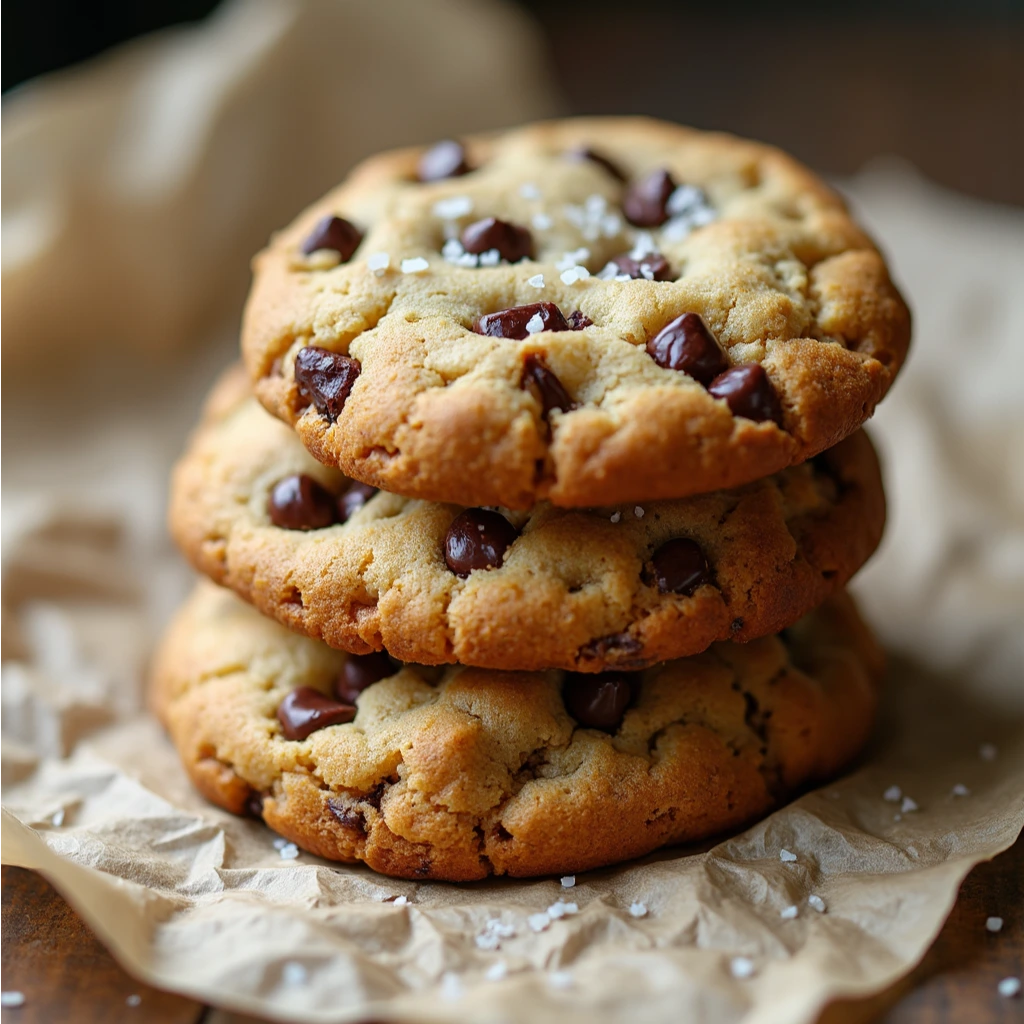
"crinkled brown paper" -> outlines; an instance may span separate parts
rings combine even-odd
[[[165,736],[142,709],[145,662],[159,627],[188,588],[188,575],[164,538],[166,473],[217,365],[230,361],[233,344],[228,335],[178,363],[156,360],[141,340],[129,366],[102,363],[68,381],[51,369],[41,396],[9,370],[5,388],[3,597],[4,861],[44,872],[135,976],[217,1005],[281,1020],[323,1021],[696,1022],[811,1022],[829,999],[874,994],[913,968],[939,929],[969,868],[1011,845],[1024,823],[1024,430],[1018,385],[1024,374],[1024,215],[940,192],[901,167],[869,170],[847,186],[855,202],[890,251],[917,313],[916,352],[872,431],[885,457],[891,507],[888,539],[855,588],[893,655],[877,740],[855,771],[719,844],[668,851],[622,867],[580,875],[570,890],[554,879],[452,885],[398,881],[303,855],[283,861],[268,829],[213,809],[192,791]],[[533,932],[527,918],[563,898],[580,910]],[[475,943],[493,917],[515,930],[495,951]],[[96,322],[108,322],[117,294],[96,292]],[[734,979],[730,965],[738,955],[752,961],[753,976]],[[163,273],[140,262],[133,274]]]

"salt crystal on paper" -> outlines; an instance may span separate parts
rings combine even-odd
[[[401,260],[401,270],[403,274],[407,274],[420,273],[429,269],[429,263],[424,257],[415,257]]]
[[[478,948],[482,950],[489,951],[497,950],[500,945],[500,938],[495,934],[489,932],[480,934],[475,937],[475,943]]]
[[[957,783],[959,784],[954,785],[951,792],[954,797],[965,797],[971,794],[967,786]]]
[[[448,1001],[456,1001],[461,999],[464,994],[464,989],[463,984],[458,975],[453,972],[449,971],[442,976],[441,983],[441,997]]]
[[[273,841],[273,845],[276,850],[281,850],[284,846],[288,845],[288,841],[282,837],[276,837]]]
[[[544,329],[544,321],[540,313],[535,313],[527,322],[525,326],[527,333],[532,334],[541,333]]]
[[[780,913],[780,917],[785,920],[791,920],[797,918],[799,913],[799,908],[795,905],[790,905],[782,910]]]
[[[997,990],[1000,996],[1007,998],[1013,998],[1020,994],[1021,990],[1021,982],[1019,978],[1013,976],[1002,979],[997,986]]]
[[[996,746],[991,743],[983,743],[979,749],[979,755],[981,759],[987,762],[991,762],[995,760],[998,752]]]
[[[909,855],[915,858],[919,857],[918,850],[913,845],[908,845],[906,849]]]
[[[488,967],[485,973],[486,979],[492,981],[499,981],[507,977],[509,970],[506,961],[497,961]]]
[[[473,200],[467,196],[451,196],[437,201],[433,207],[433,212],[436,217],[443,219],[458,219],[471,213],[473,209]]]
[[[889,786],[883,794],[883,799],[890,802],[898,802],[902,796],[902,791],[900,787],[896,785]]]
[[[739,979],[745,979],[751,977],[755,972],[755,966],[753,961],[747,957],[739,956],[733,958],[730,962],[730,971],[734,978]]]
[[[284,860],[290,860],[298,858],[300,852],[297,846],[293,843],[287,843],[279,849],[279,857]]]
[[[56,827],[62,826],[64,822],[65,813],[64,809],[60,809],[54,813],[51,819],[51,824]]]
[[[820,913],[824,913],[826,910],[826,905],[823,899],[817,895],[813,894],[808,897],[807,902],[813,909]]]
[[[407,896],[403,895],[398,896],[392,901],[394,905],[399,906],[407,905],[409,901]]]
[[[25,1001],[25,995],[20,991],[14,990],[0,992],[0,1006],[7,1008],[15,1008],[24,1005]]]
[[[630,915],[636,918],[641,918],[647,915],[648,909],[645,903],[641,902],[633,902],[629,908]]]
[[[282,968],[282,981],[289,986],[298,986],[305,983],[308,976],[306,968],[300,963],[293,961],[287,961]]]
[[[552,919],[558,919],[562,917],[578,913],[578,905],[573,902],[556,901],[547,910],[547,915]]]
[[[367,257],[367,267],[379,277],[387,270],[390,265],[390,257],[388,253],[384,252],[376,252]]]
[[[560,881],[562,888],[569,888],[574,887],[576,883],[576,878],[574,874],[561,877]]]
[[[538,289],[544,288],[545,284],[544,274],[537,274],[527,279],[527,284]]]
[[[784,848],[780,850],[779,856],[781,861],[786,863],[795,862],[797,859],[797,855]]]
[[[985,926],[988,931],[992,933],[998,933],[1002,928],[1004,923],[1002,917],[991,916],[986,919]]]
[[[548,982],[554,988],[564,990],[572,987],[574,983],[571,973],[567,971],[556,971],[548,975]]]
[[[536,913],[529,916],[527,920],[528,925],[533,932],[541,932],[547,929],[551,923],[551,919],[547,913]]]
[[[901,806],[901,813],[907,813],[914,812],[920,809],[918,805],[910,796],[904,796]]]

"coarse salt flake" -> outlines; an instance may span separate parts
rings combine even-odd
[[[1021,982],[1019,978],[1013,976],[1002,979],[997,986],[997,990],[1000,996],[1007,998],[1013,998],[1020,994],[1021,990]]]
[[[567,989],[572,987],[574,983],[571,973],[567,971],[555,971],[548,975],[548,981],[551,987],[562,990]]]
[[[648,909],[645,903],[637,901],[632,903],[629,908],[630,915],[636,918],[641,918],[647,915]]]
[[[797,918],[799,913],[799,908],[795,905],[789,905],[780,912],[780,917],[784,920],[791,920]]]
[[[276,850],[280,850],[286,845],[288,845],[288,841],[282,837],[276,837],[273,841],[273,845]]]
[[[541,212],[537,212],[532,218],[531,222],[534,229],[540,231],[548,230],[553,226],[553,220],[548,214]]]
[[[403,895],[399,895],[392,901],[394,905],[399,906],[407,905],[409,901],[407,896]]]
[[[966,785],[957,783],[959,784],[954,785],[951,792],[954,797],[965,797],[970,794],[970,790]]]
[[[467,196],[452,196],[437,201],[433,207],[433,212],[436,217],[448,220],[461,218],[471,213],[473,209],[473,200]]]
[[[813,909],[820,913],[824,913],[826,910],[826,905],[824,900],[820,896],[813,894],[808,897],[807,902]]]
[[[519,194],[524,198],[530,200],[538,200],[542,197],[540,190],[536,184],[532,182],[528,182],[521,185],[519,189]]]
[[[574,902],[565,902],[560,900],[552,904],[547,910],[548,916],[552,919],[558,919],[562,917],[578,913],[578,905]]]
[[[541,932],[547,929],[551,923],[551,919],[547,913],[536,913],[528,916],[527,923],[531,930],[535,932]]]
[[[479,255],[479,266],[497,266],[501,261],[501,255],[499,250],[495,249],[489,249]]]
[[[390,265],[390,255],[385,252],[377,252],[370,255],[367,259],[367,268],[379,276],[387,270]]]
[[[500,945],[500,937],[495,934],[488,932],[475,936],[475,944],[479,949],[487,951],[493,951],[498,949]]]
[[[15,1008],[24,1005],[25,1001],[25,997],[23,992],[15,990],[6,991],[0,992],[0,1006],[7,1008]]]
[[[545,284],[544,274],[537,274],[527,279],[527,284],[538,289],[544,288]]]
[[[610,516],[610,521],[613,523],[619,523],[621,520],[621,512],[617,511]]]
[[[900,787],[896,785],[889,786],[883,794],[883,799],[890,802],[898,802],[902,796],[902,791]]]
[[[645,511],[642,506],[636,505],[633,511],[634,515],[637,519],[641,519],[645,516]]]
[[[901,813],[910,813],[919,810],[919,805],[910,796],[904,796],[901,805]]]
[[[779,856],[781,861],[786,863],[795,862],[797,859],[797,855],[784,848],[780,850]]]
[[[574,887],[576,883],[576,879],[575,875],[567,875],[560,878],[560,883],[563,888],[570,888]]]
[[[540,313],[535,313],[527,322],[525,326],[527,333],[532,334],[541,333],[544,329],[544,322]]]
[[[504,979],[509,973],[508,964],[504,961],[497,961],[488,967],[485,973],[485,978],[490,981],[499,981]]]
[[[307,979],[307,971],[303,964],[294,961],[287,961],[282,968],[282,979],[285,984],[291,986],[297,986],[305,983]]]
[[[128,1007],[138,1007],[141,1003],[141,996],[137,994],[132,994],[127,996],[125,1002]]]
[[[284,860],[290,860],[298,858],[300,852],[297,846],[293,843],[287,843],[279,849],[279,857]]]
[[[429,263],[424,257],[414,257],[401,260],[401,270],[403,274],[407,274],[420,273],[429,269]]]
[[[992,933],[998,933],[1002,928],[1004,923],[1002,917],[991,916],[986,919],[985,925],[986,930]]]
[[[464,994],[464,989],[463,984],[458,975],[450,971],[444,974],[441,979],[441,997],[448,1001],[456,1001],[461,999]]]
[[[730,961],[730,971],[733,977],[737,979],[745,979],[751,977],[755,972],[755,967],[754,963],[749,957],[737,956]]]
[[[991,762],[995,760],[998,752],[996,746],[991,743],[984,743],[979,748],[979,755],[983,761]]]
[[[56,827],[62,826],[64,822],[65,813],[64,809],[60,809],[54,813],[51,819],[51,824]]]

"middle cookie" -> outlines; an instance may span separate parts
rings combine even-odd
[[[809,462],[736,489],[676,500],[572,511],[541,504],[524,513],[411,500],[356,484],[311,458],[289,427],[271,417],[252,398],[242,372],[230,372],[210,397],[204,417],[173,477],[170,526],[180,547],[197,568],[294,630],[356,654],[384,649],[403,661],[529,671],[551,668],[594,672],[612,668],[633,668],[698,653],[720,639],[744,641],[780,631],[843,586],[876,548],[885,522],[884,498],[877,459],[868,437],[861,431]]]

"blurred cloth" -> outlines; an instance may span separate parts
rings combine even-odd
[[[248,0],[224,7],[208,24],[141,41],[91,67],[28,87],[5,106],[4,275],[3,711],[4,859],[43,869],[131,970],[157,984],[262,1014],[324,1022],[371,1011],[380,1018],[551,1021],[808,1021],[830,997],[873,993],[914,966],[943,920],[966,870],[1010,844],[1024,821],[1024,629],[1024,425],[1018,389],[1024,373],[1024,214],[943,192],[903,166],[878,166],[842,186],[888,252],[916,314],[916,338],[910,361],[871,428],[885,461],[891,521],[880,553],[854,584],[866,613],[896,656],[878,744],[855,775],[779,811],[740,836],[703,851],[681,850],[579,880],[580,921],[512,941],[514,976],[497,987],[481,981],[473,931],[488,915],[542,910],[560,894],[556,882],[498,883],[460,887],[401,883],[308,858],[282,863],[266,830],[202,803],[153,724],[140,717],[146,663],[158,631],[189,586],[189,574],[165,537],[166,475],[216,371],[237,354],[236,322],[251,252],[361,155],[387,144],[429,139],[548,113],[542,47],[517,15],[498,5],[457,0],[393,0],[378,4]],[[777,935],[778,914],[764,909],[809,885],[825,895],[830,912]],[[289,990],[281,964],[314,947],[334,973]],[[542,979],[559,965],[586,977],[585,1003]],[[896,781],[920,804],[904,821],[879,794]],[[738,953],[758,959],[755,979],[733,980],[720,959]],[[812,867],[779,879],[779,841]],[[651,903],[651,917],[636,922],[615,908],[635,897]],[[387,895],[410,892],[408,936]],[[949,797],[954,781],[970,788],[970,800]],[[978,758],[979,745],[993,741],[999,756]],[[461,991],[458,1011],[437,994]]]
[[[375,151],[548,116],[556,110],[543,47],[520,10],[498,0],[230,0],[200,25],[166,31],[123,47],[87,65],[31,83],[5,99],[3,115],[3,299],[4,364],[38,380],[56,363],[81,362],[120,350],[134,361],[194,341],[222,316],[236,314],[249,282],[249,257],[305,206],[337,182],[357,160]],[[49,358],[37,359],[42,344]]]

